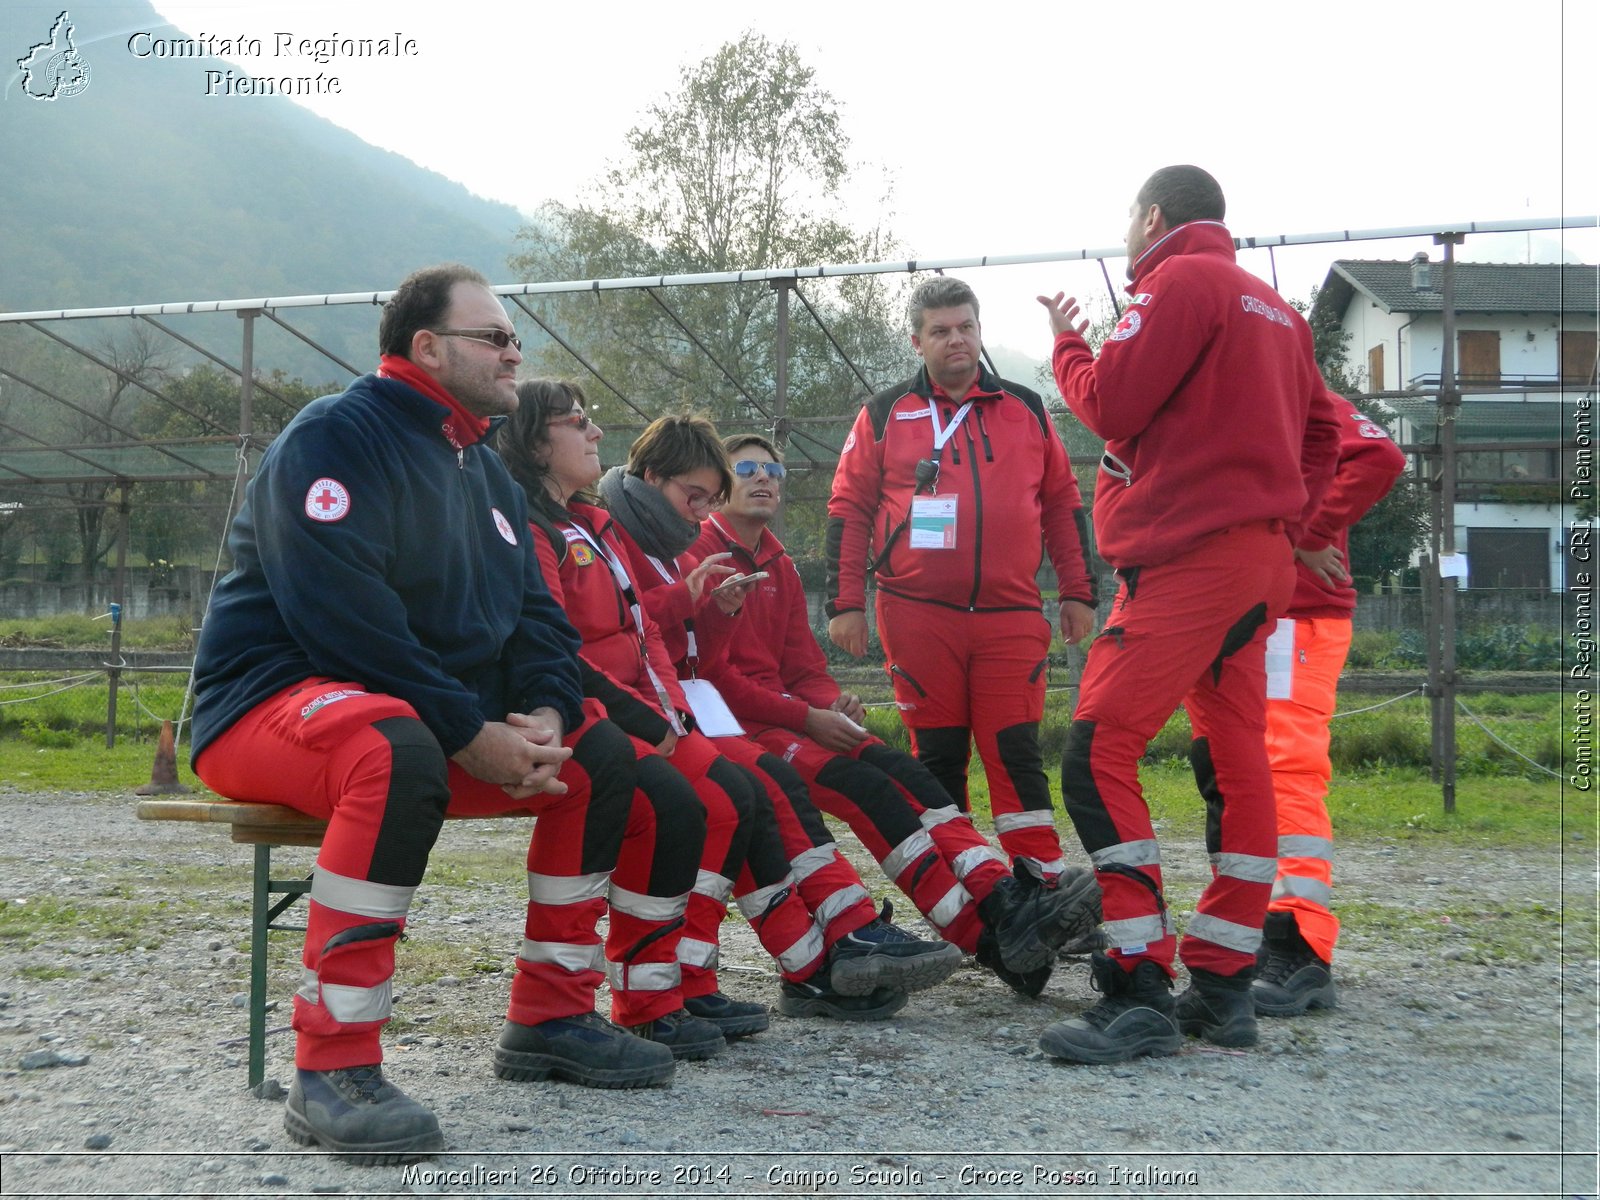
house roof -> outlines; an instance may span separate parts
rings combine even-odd
[[[1558,313],[1590,316],[1600,313],[1599,268],[1591,264],[1503,264],[1459,262],[1454,263],[1456,312],[1493,313]],[[1432,262],[1432,288],[1420,292],[1412,288],[1410,261],[1376,260],[1335,260],[1317,297],[1317,307],[1329,304],[1341,316],[1358,291],[1387,312],[1414,313],[1439,312],[1442,308],[1441,282],[1442,262]]]

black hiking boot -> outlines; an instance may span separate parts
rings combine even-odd
[[[298,1069],[285,1106],[285,1127],[292,1140],[303,1145],[319,1145],[352,1162],[363,1165],[411,1162],[444,1150],[444,1141],[436,1116],[385,1079],[379,1064],[319,1071]]]
[[[1176,998],[1175,1019],[1182,1033],[1223,1047],[1244,1047],[1256,1045],[1259,1037],[1251,986],[1254,970],[1249,968],[1235,975],[1225,976],[1203,969],[1190,968],[1191,984]]]
[[[1101,893],[1095,874],[1081,868],[1067,867],[1051,886],[1041,882],[1020,859],[1014,866],[1014,878],[1001,880],[979,907],[980,915],[994,936],[994,946],[1005,969],[1020,976],[1038,972],[1054,962],[1059,949],[1068,942],[1097,932],[1101,917]]]
[[[648,1022],[626,1028],[633,1036],[667,1047],[675,1060],[703,1060],[716,1056],[726,1049],[726,1041],[717,1024],[693,1016],[685,1009],[679,1009]]]
[[[1263,929],[1263,946],[1267,958],[1251,988],[1255,1014],[1260,1016],[1281,1017],[1300,1015],[1313,1008],[1334,1009],[1337,1003],[1337,994],[1330,966],[1316,954],[1302,936],[1291,912],[1268,912]]]
[[[778,1011],[786,1016],[803,1017],[819,1016],[848,1021],[871,1021],[885,1019],[902,1009],[908,1001],[905,992],[888,988],[879,988],[865,995],[843,995],[833,987],[828,966],[824,966],[804,981],[781,983]]]
[[[1053,973],[1052,965],[1048,964],[1034,971],[1024,972],[1013,971],[1006,967],[1000,954],[998,941],[994,932],[986,926],[980,933],[974,958],[979,965],[993,971],[998,978],[1019,995],[1029,998],[1035,998],[1041,994]]]
[[[518,1081],[539,1081],[556,1078],[595,1088],[631,1088],[663,1083],[673,1077],[675,1060],[668,1047],[635,1037],[594,1012],[527,1025],[506,1021],[494,1057],[494,1071],[500,1078]]]
[[[732,1040],[768,1030],[770,1024],[769,1009],[763,1004],[734,1000],[718,990],[705,995],[684,999],[685,1010],[692,1016],[717,1027],[725,1039]]]
[[[1096,1004],[1077,1017],[1049,1026],[1040,1039],[1040,1048],[1053,1057],[1081,1063],[1100,1064],[1124,1061],[1140,1055],[1166,1055],[1178,1051],[1184,1039],[1173,1019],[1172,981],[1158,963],[1142,960],[1131,974],[1109,955],[1097,952],[1091,957],[1092,986],[1103,996]]]
[[[964,956],[958,947],[941,940],[930,941],[917,938],[891,923],[893,911],[890,902],[884,901],[880,915],[867,925],[838,940],[831,949],[828,960],[832,991],[847,996],[868,995],[882,988],[905,992],[926,989],[944,981],[960,967]]]

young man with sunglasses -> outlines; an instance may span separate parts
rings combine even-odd
[[[769,527],[779,510],[785,468],[773,443],[756,433],[724,438],[734,482],[721,512],[709,514],[690,553],[702,559],[725,554],[742,576],[758,575],[722,652],[704,667],[751,738],[799,771],[817,808],[846,822],[893,880],[948,942],[971,954],[1022,995],[1037,995],[1049,977],[1055,950],[1069,939],[1091,931],[1099,920],[1096,885],[1089,871],[1064,867],[1057,888],[1043,889],[1013,877],[1007,859],[991,847],[922,763],[871,735],[864,726],[865,711],[858,696],[841,692],[812,633],[803,587],[795,565]]]
[[[505,310],[479,273],[457,264],[418,271],[402,282],[382,311],[379,370],[302,409],[265,453],[229,539],[235,568],[215,590],[196,656],[195,772],[222,796],[288,806],[328,821],[308,894],[302,980],[294,999],[296,1072],[284,1113],[290,1136],[366,1163],[419,1158],[445,1149],[437,1117],[383,1077],[380,1032],[390,1017],[396,947],[446,813],[537,812],[527,863],[527,911],[505,1033],[542,1047],[539,1069],[508,1077],[540,1078],[582,1059],[599,1087],[665,1081],[673,1066],[670,1050],[594,1027],[593,1001],[605,966],[659,953],[668,963],[705,832],[691,799],[671,816],[637,809],[637,770],[628,739],[583,700],[577,634],[546,588],[530,543],[523,493],[485,441],[493,420],[515,410],[519,347]],[[595,922],[619,890],[637,901],[625,920],[616,903],[603,958]]]
[[[998,841],[1034,884],[1053,887],[1066,868],[1039,746],[1051,632],[1035,576],[1045,553],[1057,572],[1062,635],[1075,645],[1093,628],[1096,585],[1088,565],[1086,522],[1068,455],[1036,392],[997,377],[982,365],[978,299],[967,283],[940,275],[917,285],[907,306],[912,344],[924,365],[917,375],[878,393],[863,406],[841,452],[829,505],[826,541],[829,636],[857,658],[867,653],[866,584],[875,575],[877,626],[897,704],[917,755],[964,812],[968,806],[967,774],[973,740],[985,766]]]

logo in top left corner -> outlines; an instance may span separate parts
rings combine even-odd
[[[21,87],[24,93],[35,99],[51,101],[78,95],[89,86],[91,75],[90,68],[73,39],[75,28],[67,11],[63,10],[56,19],[49,32],[48,40],[32,45],[16,62],[22,73]]]
[[[339,521],[349,512],[351,500],[348,490],[337,480],[324,476],[312,483],[306,495],[304,506],[305,513],[312,520],[325,523]]]

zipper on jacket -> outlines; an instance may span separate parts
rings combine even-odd
[[[975,406],[974,413],[978,421],[978,425],[983,444],[986,462],[994,463],[994,457],[991,444],[987,432],[986,423],[983,417],[983,407]]]
[[[982,490],[978,458],[975,445],[973,445],[970,430],[966,434],[972,452],[970,463],[973,487],[974,519],[974,576],[968,611],[976,611],[982,582],[982,549],[983,545]]]

